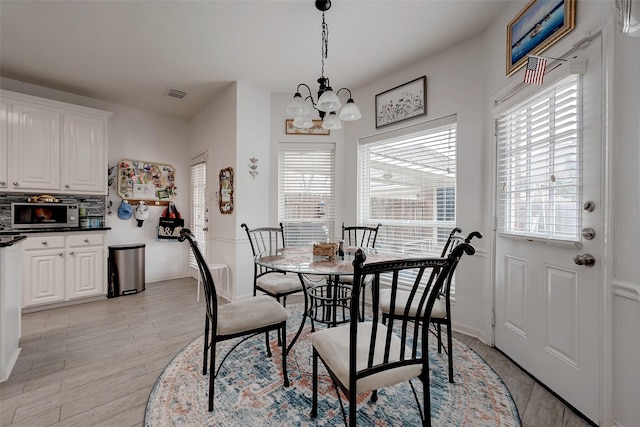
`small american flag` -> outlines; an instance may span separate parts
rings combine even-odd
[[[524,82],[527,83],[541,85],[543,84],[543,79],[545,72],[547,62],[546,58],[530,57],[528,59],[527,65],[524,76]]]

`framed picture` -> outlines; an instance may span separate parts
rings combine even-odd
[[[378,128],[416,117],[426,114],[426,75],[376,95],[375,99],[376,117],[376,128]]]
[[[511,75],[527,63],[527,55],[538,55],[575,28],[575,0],[532,0],[527,5],[507,26],[506,74]]]
[[[219,209],[221,214],[229,214],[233,213],[234,205],[234,175],[233,168],[229,167],[220,170],[219,179]]]
[[[293,126],[293,119],[287,119],[285,125],[286,134],[297,135],[330,135],[330,130],[322,128],[323,120],[313,120],[313,126],[307,129],[303,129],[297,128]]]

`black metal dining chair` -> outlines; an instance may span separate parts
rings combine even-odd
[[[187,239],[197,262],[203,285],[206,304],[204,343],[203,375],[207,374],[208,352],[212,352],[209,361],[209,381],[208,408],[209,412],[213,411],[214,391],[215,379],[228,355],[237,347],[237,343],[225,354],[216,370],[216,344],[230,339],[242,337],[246,340],[258,334],[265,333],[267,342],[267,355],[271,357],[271,350],[268,337],[269,331],[277,330],[282,337],[283,342],[282,361],[282,367],[284,386],[289,387],[286,356],[286,322],[288,318],[288,313],[285,308],[274,299],[268,296],[258,296],[224,304],[218,304],[215,286],[211,273],[194,237],[189,229],[183,229],[178,239],[181,243]]]
[[[378,223],[375,227],[371,226],[345,226],[344,221],[342,224],[342,239],[345,250],[352,251],[358,248],[375,248],[378,233],[382,224]],[[366,288],[370,282],[370,278],[366,278],[362,285],[364,288],[361,293],[361,313],[364,312],[366,301]],[[353,281],[353,276],[340,276],[338,279],[338,283],[345,285],[352,285]]]
[[[335,385],[342,391],[349,401],[348,425],[355,427],[357,422],[357,395],[372,391],[372,405],[377,399],[377,390],[417,378],[423,383],[423,399],[421,403],[416,399],[424,425],[430,425],[430,388],[427,328],[416,327],[420,323],[427,324],[435,302],[443,286],[450,278],[464,253],[471,255],[476,251],[469,243],[462,243],[452,250],[447,258],[414,258],[380,262],[366,263],[366,254],[359,248],[354,263],[354,283],[360,283],[365,277],[372,276],[371,286],[373,301],[372,312],[366,321],[360,321],[359,287],[354,286],[352,293],[350,324],[318,331],[310,335],[313,351],[313,385],[311,418],[318,416],[318,360],[322,361]],[[382,285],[391,289],[390,308],[386,325],[382,323],[382,314],[378,302]],[[432,286],[426,293],[422,288],[422,277],[430,271],[438,271]],[[409,308],[417,303],[419,323],[407,316]],[[400,288],[409,290],[407,304],[397,300]],[[405,307],[402,315],[396,316],[396,307]],[[348,419],[338,393],[345,423]]]
[[[442,325],[446,326],[447,344],[445,351],[448,358],[448,374],[450,383],[454,383],[453,362],[453,348],[451,314],[451,290],[452,276],[444,284],[438,295],[431,313],[430,322],[434,327],[437,338],[438,352],[440,353],[444,347],[442,336]],[[482,234],[476,231],[471,233],[466,237],[457,233],[463,232],[460,228],[455,227],[450,233],[446,242],[441,252],[441,257],[447,257],[460,243],[470,243],[474,237],[482,238]],[[380,305],[383,315],[383,320],[389,316],[391,304],[390,305],[391,294],[389,289],[382,291],[380,297]],[[434,269],[425,283],[423,289],[429,289],[432,285],[438,273],[437,269]],[[408,296],[408,291],[400,290],[396,301],[406,303]],[[414,302],[414,305],[409,307],[407,314],[410,318],[416,318],[418,308]],[[396,316],[403,315],[404,306],[401,304],[396,307]]]
[[[274,298],[286,306],[286,297],[292,294],[302,292],[302,284],[299,278],[296,274],[287,274],[283,272],[267,268],[254,263],[254,280],[253,293],[254,297],[259,291]],[[277,227],[262,227],[250,229],[246,223],[242,223],[241,227],[245,230],[251,246],[252,252],[254,257],[264,252],[269,251],[273,253],[285,247],[284,232],[282,223]]]

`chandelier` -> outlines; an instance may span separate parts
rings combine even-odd
[[[331,130],[343,128],[341,121],[354,121],[360,119],[362,115],[359,108],[352,98],[351,91],[345,87],[334,92],[330,85],[329,78],[324,76],[324,62],[327,58],[328,48],[328,26],[325,21],[325,12],[331,8],[331,0],[315,0],[315,7],[322,12],[322,61],[321,76],[317,81],[319,85],[316,102],[309,86],[303,83],[299,84],[293,98],[286,108],[287,114],[294,117],[293,126],[297,128],[306,129],[313,127],[311,116],[311,109],[306,101],[310,99],[312,107],[319,112],[320,117],[323,121],[322,128]],[[348,100],[343,107],[338,95],[343,91],[348,92]],[[302,88],[306,88],[308,95],[304,99],[300,92]]]

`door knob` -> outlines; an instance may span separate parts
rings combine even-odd
[[[582,255],[575,255],[574,260],[575,264],[580,265],[584,265],[588,267],[594,266],[595,262],[595,258],[590,254],[584,254]]]
[[[203,231],[207,232],[208,231],[208,227],[203,227]]]

